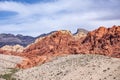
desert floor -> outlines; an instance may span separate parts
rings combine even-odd
[[[16,78],[16,80],[120,80],[120,59],[118,58],[112,58],[104,56],[98,55],[91,55],[85,54],[87,55],[80,54],[78,55],[72,55],[61,57],[57,57],[55,58],[51,61],[41,65],[31,68],[23,70],[19,70],[19,71],[12,75],[12,78]]]

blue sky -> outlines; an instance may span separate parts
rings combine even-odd
[[[83,28],[88,30],[92,30],[98,28],[99,26],[103,26],[110,27],[114,25],[120,25],[120,5],[120,0],[0,0],[0,33],[6,33],[21,34],[35,36],[39,35],[43,33],[47,33],[52,31],[55,30],[65,29],[69,30],[73,32],[76,32],[77,28]]]

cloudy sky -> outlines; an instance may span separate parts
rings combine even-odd
[[[120,25],[120,0],[0,0],[0,33],[7,33],[20,34],[36,36],[39,35],[43,33],[47,33],[51,31],[56,30],[65,29],[73,31],[71,32],[76,32],[77,28],[83,28],[88,30],[92,30],[101,26],[111,27],[113,25]]]

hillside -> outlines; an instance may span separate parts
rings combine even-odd
[[[67,56],[54,58],[53,60],[42,65],[34,67],[29,69],[23,70],[21,70],[15,73],[15,74],[11,77],[16,78],[16,80],[120,80],[120,59],[107,57],[106,56],[96,55],[92,55],[94,54],[89,55],[85,54],[86,55],[69,55]]]

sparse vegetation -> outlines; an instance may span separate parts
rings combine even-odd
[[[2,78],[6,80],[17,80],[14,78],[12,78],[12,76],[16,71],[17,73],[18,69],[14,68],[12,69],[11,69],[10,73],[4,74],[5,75],[0,75],[0,78]]]

